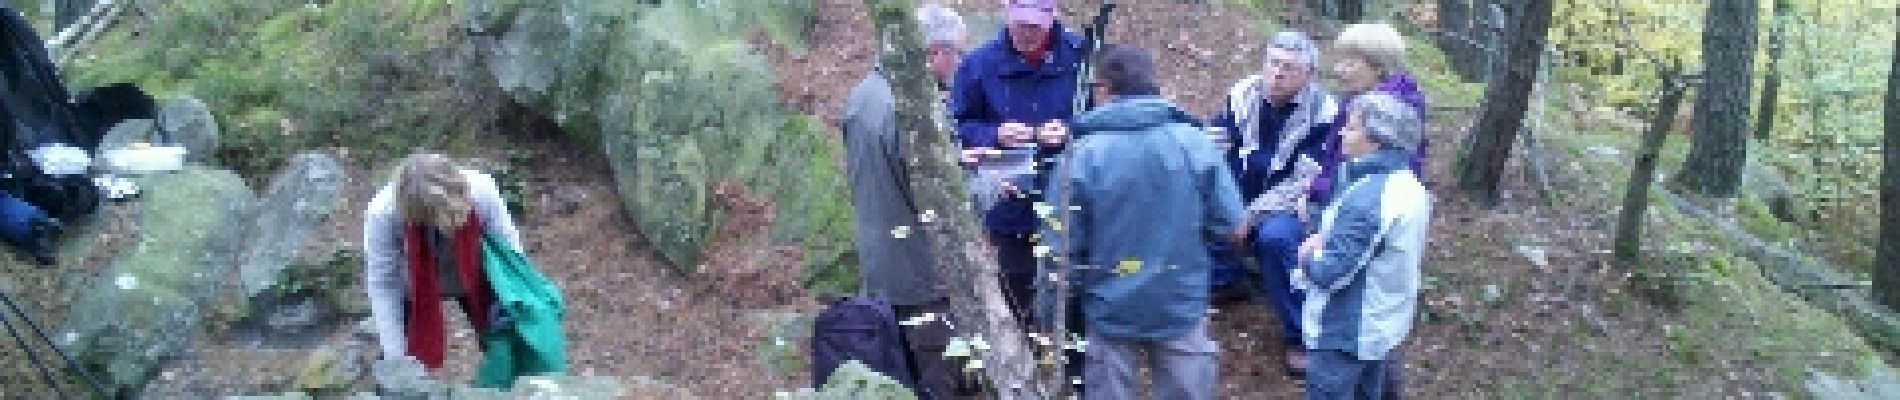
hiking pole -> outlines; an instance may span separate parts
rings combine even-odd
[[[102,399],[110,397],[96,379],[74,359],[68,354],[58,347],[30,316],[23,311],[4,290],[0,290],[0,303],[4,303],[11,313],[18,316],[28,327],[32,333],[66,364],[95,395]],[[26,340],[19,337],[11,323],[1,315],[0,321],[5,323],[8,330],[22,344],[22,350],[35,360],[35,364],[39,364],[38,358],[27,346]]]
[[[1077,87],[1073,102],[1072,112],[1078,116],[1093,105],[1093,86],[1091,82],[1094,68],[1093,55],[1100,50],[1110,14],[1118,6],[1112,2],[1104,2],[1097,14],[1085,29],[1084,33],[1083,54],[1079,64],[1077,79]]]

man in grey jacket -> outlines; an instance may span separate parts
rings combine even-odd
[[[861,292],[890,301],[900,321],[910,321],[901,326],[919,387],[915,388],[922,399],[948,398],[957,384],[957,366],[943,355],[951,332],[943,317],[949,305],[919,220],[920,213],[906,173],[895,100],[887,73],[877,67],[850,93],[840,124],[845,140],[846,166],[855,214],[855,237],[860,263]],[[935,30],[962,29],[955,14],[940,6],[928,5],[917,11],[925,26]],[[960,32],[925,32],[932,47],[961,45]]]
[[[1210,258],[1205,244],[1212,240],[1236,241],[1231,233],[1240,222],[1243,210],[1235,183],[1212,140],[1203,134],[1195,117],[1159,95],[1152,57],[1140,49],[1109,45],[1101,51],[1092,84],[1103,105],[1074,119],[1076,139],[1058,165],[1048,190],[1056,220],[1046,225],[1043,235],[1071,271],[1068,278],[1085,320],[1084,399],[1121,399],[1144,398],[1202,400],[1214,398],[1218,375],[1217,346],[1207,334]],[[1140,384],[1138,369],[1151,368],[1152,385]],[[1142,386],[1149,386],[1155,393],[1140,395]],[[1041,306],[1053,311],[1047,300]]]

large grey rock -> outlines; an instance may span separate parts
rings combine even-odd
[[[491,72],[500,87],[507,91],[519,101],[529,104],[545,104],[541,100],[548,92],[562,72],[561,63],[563,46],[549,45],[566,41],[566,30],[560,14],[543,10],[527,10],[517,13],[507,34],[494,42],[488,63]]]
[[[151,143],[155,140],[156,126],[155,121],[148,119],[134,119],[122,121],[111,127],[100,142],[100,149],[122,148],[134,143]]]
[[[246,241],[239,259],[239,274],[246,298],[255,296],[279,282],[284,269],[306,245],[316,227],[334,211],[338,203],[339,191],[345,178],[342,166],[324,154],[306,153],[291,158],[285,170],[275,177],[261,198],[255,213],[249,217],[244,229]]]
[[[420,362],[412,358],[386,358],[372,363],[371,374],[379,394],[386,398],[405,399],[427,399],[440,394],[445,390],[444,386],[430,378],[426,369]]]
[[[368,350],[370,343],[362,341],[347,341],[339,344],[315,350],[304,359],[301,369],[293,382],[293,388],[309,392],[335,392],[349,388],[366,375]]]
[[[1815,398],[1853,400],[1889,399],[1900,391],[1900,372],[1876,359],[1869,361],[1866,376],[1859,378],[1835,376],[1821,371],[1809,370],[1810,379],[1806,384],[1808,391]]]
[[[255,201],[241,177],[228,171],[187,167],[184,171],[141,176],[137,184],[148,189],[138,207],[136,223],[142,236],[135,248],[115,260],[99,278],[91,281],[56,334],[61,347],[91,369],[115,391],[137,390],[158,366],[159,361],[183,348],[198,330],[201,318],[217,299],[229,265],[233,264],[242,219]]]
[[[709,189],[717,182],[730,182],[778,205],[780,224],[772,229],[777,242],[804,245],[814,262],[837,263],[850,225],[837,223],[848,209],[838,172],[837,144],[822,124],[790,118],[774,90],[768,61],[745,41],[745,34],[759,28],[775,39],[798,45],[815,12],[810,2],[788,0],[645,4],[635,2],[475,0],[458,3],[468,24],[503,34],[500,38],[478,44],[486,49],[488,69],[515,100],[559,122],[564,130],[601,145],[609,157],[622,199],[642,233],[674,267],[695,268],[714,229],[725,219]]]
[[[200,100],[193,98],[180,98],[162,101],[158,108],[160,127],[173,143],[182,145],[188,150],[186,157],[188,161],[204,163],[212,158],[220,142],[218,125],[209,108]]]
[[[840,366],[833,374],[823,388],[815,390],[808,388],[792,392],[783,392],[776,398],[790,400],[844,400],[867,399],[885,399],[892,400],[917,399],[915,393],[895,380],[872,370],[860,362],[852,360]]]

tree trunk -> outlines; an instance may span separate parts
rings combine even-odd
[[[1060,366],[1037,362],[1036,350],[1020,323],[1008,310],[997,278],[999,269],[982,241],[960,167],[955,164],[957,149],[949,133],[941,131],[931,118],[935,92],[924,65],[923,41],[913,15],[912,2],[904,0],[867,0],[880,36],[893,44],[879,61],[889,77],[898,105],[899,128],[905,153],[914,156],[906,163],[910,184],[924,215],[922,230],[926,232],[953,309],[951,317],[960,335],[981,337],[989,346],[989,350],[976,352],[997,399],[1052,399],[1063,385]]]
[[[1781,80],[1780,61],[1784,53],[1786,38],[1786,20],[1790,5],[1788,0],[1775,0],[1772,32],[1769,37],[1768,62],[1762,94],[1757,110],[1758,114],[1755,127],[1755,141],[1765,141],[1771,139],[1777,108],[1778,93]]]
[[[1892,311],[1900,312],[1900,38],[1896,38],[1895,48],[1885,101],[1884,119],[1883,172],[1880,209],[1881,223],[1877,261],[1874,267],[1874,286],[1876,301]]]
[[[93,0],[55,0],[53,4],[54,24],[50,32],[58,32],[76,22],[89,11],[93,4]]]
[[[1548,33],[1553,5],[1552,0],[1528,0],[1514,14],[1512,29],[1505,42],[1507,56],[1492,65],[1492,81],[1488,83],[1480,116],[1469,137],[1472,142],[1460,159],[1460,188],[1474,198],[1488,205],[1495,205],[1499,182],[1527,110]]]
[[[1749,104],[1758,24],[1758,0],[1716,0],[1711,2],[1706,15],[1702,49],[1704,68],[1702,86],[1699,91],[1693,121],[1695,131],[1687,160],[1673,183],[1694,196],[1703,199],[1732,199],[1736,196],[1747,153]]]
[[[1336,0],[1333,5],[1331,18],[1342,23],[1357,23],[1364,19],[1366,6],[1366,0]]]
[[[1470,0],[1437,0],[1438,24],[1433,38],[1440,50],[1448,56],[1453,72],[1466,82],[1478,82],[1483,81],[1488,58],[1478,43],[1486,36],[1481,24],[1476,22],[1480,13],[1476,12]]]
[[[1674,117],[1677,113],[1686,89],[1682,81],[1679,70],[1664,71],[1658,99],[1643,137],[1641,147],[1627,185],[1617,227],[1614,250],[1615,259],[1627,271],[1634,271],[1640,260],[1642,234],[1658,157],[1671,129]]]

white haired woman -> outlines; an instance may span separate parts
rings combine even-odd
[[[1339,82],[1338,92],[1342,97],[1342,105],[1349,105],[1355,98],[1370,92],[1383,92],[1393,95],[1411,107],[1420,117],[1427,114],[1427,99],[1414,78],[1406,69],[1404,63],[1406,44],[1401,33],[1389,24],[1380,23],[1350,24],[1338,34],[1333,47],[1335,53],[1333,71]],[[1324,168],[1315,185],[1316,203],[1324,204],[1344,182],[1337,182],[1338,166],[1344,161],[1339,138],[1335,135],[1327,146],[1327,159],[1319,160]],[[1423,180],[1426,176],[1423,163],[1429,139],[1420,142],[1410,159],[1410,166]],[[1341,113],[1334,126],[1343,126],[1345,114]]]
[[[1382,23],[1365,23],[1346,26],[1337,36],[1334,43],[1334,72],[1338,79],[1342,103],[1348,106],[1368,94],[1381,93],[1390,95],[1409,107],[1422,123],[1428,122],[1427,96],[1404,66],[1406,43],[1402,34],[1391,25]],[[1327,146],[1326,159],[1321,160],[1322,172],[1313,185],[1315,204],[1326,204],[1350,183],[1343,180],[1341,166],[1348,160],[1339,135],[1335,135]],[[1424,163],[1430,139],[1421,131],[1416,144],[1409,151],[1408,168],[1420,182],[1430,182]],[[1385,358],[1393,368],[1384,368],[1383,399],[1397,399],[1402,382],[1397,350]],[[1342,113],[1335,125],[1344,127],[1348,113]]]
[[[448,157],[438,154],[413,154],[402,161],[391,183],[380,189],[368,205],[364,223],[365,283],[371,306],[372,317],[385,360],[412,357],[433,371],[445,364],[446,340],[442,299],[452,299],[459,302],[468,320],[480,333],[493,323],[495,296],[483,272],[481,243],[484,235],[496,235],[514,249],[521,249],[519,235],[493,178],[486,174],[458,167]]]

